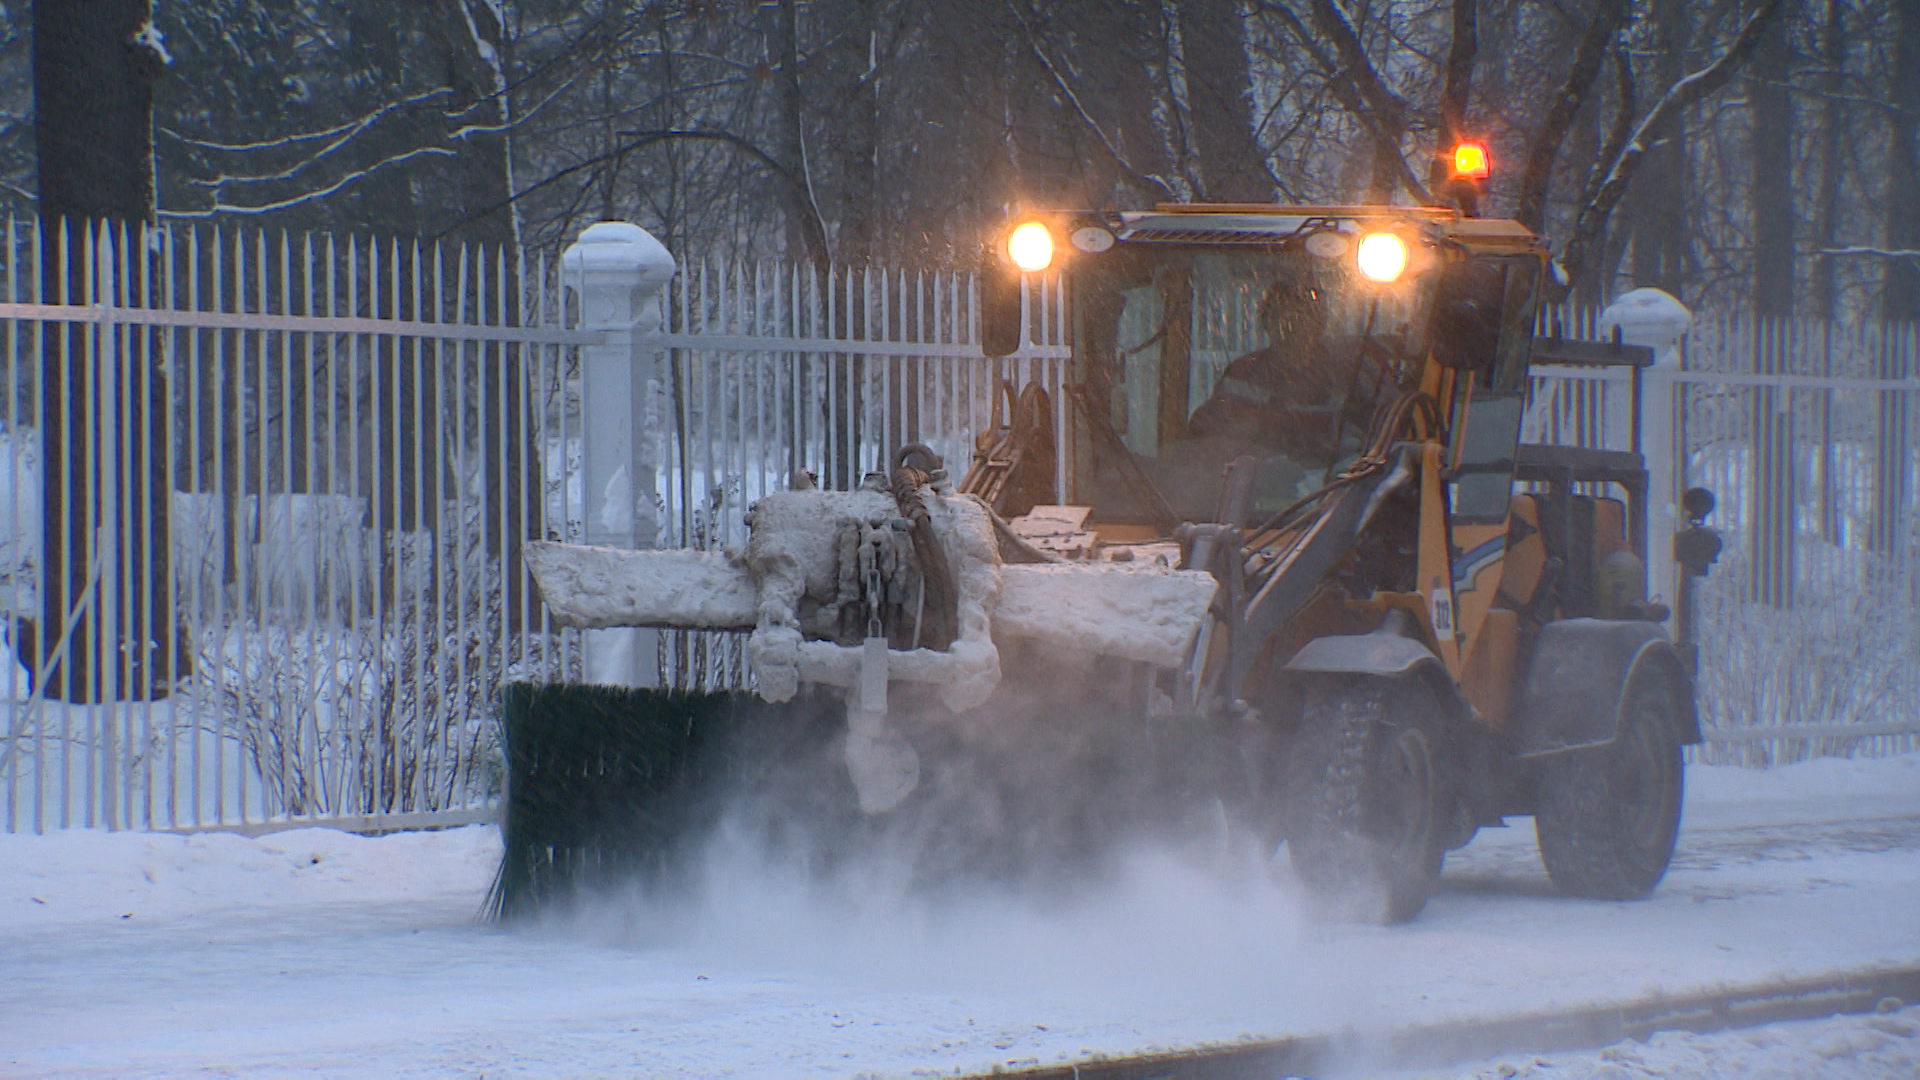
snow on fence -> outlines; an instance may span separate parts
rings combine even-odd
[[[584,280],[548,254],[215,229],[48,228],[10,219],[0,254],[0,484],[0,821],[8,831],[65,827],[263,829],[325,822],[372,830],[488,818],[501,781],[492,712],[504,681],[582,679],[583,636],[551,627],[516,553],[524,536],[583,540],[623,504],[637,542],[714,547],[743,541],[745,507],[805,468],[830,487],[850,486],[908,442],[926,442],[962,468],[1004,382],[1048,389],[1058,430],[1068,430],[1065,303],[1057,280],[1031,293],[1031,343],[1006,361],[978,356],[973,281],[965,274],[684,262],[658,304],[659,328],[637,336],[580,322]],[[1758,761],[1804,753],[1907,749],[1916,706],[1914,375],[1912,331],[1832,333],[1699,327],[1664,397],[1684,482],[1715,487],[1729,552],[1702,594],[1704,719],[1718,733],[1794,722],[1820,737],[1717,744],[1708,752]],[[587,481],[583,357],[613,347],[639,371],[635,459],[652,470]],[[1558,370],[1537,379],[1528,437],[1604,447],[1627,433],[1619,373]],[[654,648],[662,682],[684,686],[741,685],[747,677],[737,637],[661,633]]]

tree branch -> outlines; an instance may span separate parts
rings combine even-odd
[[[435,146],[417,148],[385,158],[366,167],[352,171],[321,188],[286,198],[256,205],[236,205],[220,203],[217,198],[212,206],[202,210],[190,211],[158,210],[159,217],[182,219],[206,219],[224,214],[243,215],[256,215],[282,210],[327,197],[385,169],[420,157],[439,156],[453,157],[456,152],[447,148]]]
[[[1613,57],[1616,79],[1616,113],[1606,141],[1590,168],[1576,205],[1584,206],[1590,203],[1605,177],[1608,166],[1620,156],[1633,132],[1633,119],[1637,109],[1637,96],[1630,55],[1623,46],[1614,50]]]
[[[1920,250],[1887,249],[1870,247],[1848,247],[1842,248],[1819,249],[1812,253],[1821,256],[1869,256],[1890,259],[1920,259]]]
[[[514,193],[507,199],[474,212],[432,239],[439,239],[470,221],[482,218],[577,174],[651,145],[674,141],[718,142],[738,150],[762,165],[784,184],[805,191],[806,181],[781,165],[778,160],[747,138],[731,132],[705,129],[664,129],[649,131],[632,131],[616,133],[628,140],[599,154],[552,173],[540,181]],[[813,225],[824,231],[824,223],[816,220]]]
[[[1580,39],[1564,83],[1554,97],[1550,110],[1530,143],[1522,177],[1516,219],[1535,233],[1541,231],[1554,163],[1575,118],[1587,100],[1611,45],[1631,8],[1631,0],[1600,0],[1593,18]]]
[[[283,148],[316,141],[334,140],[314,155],[324,155],[358,132],[370,127],[380,119],[407,106],[418,104],[450,94],[450,88],[442,86],[425,92],[386,103],[368,113],[329,128],[283,136],[273,139],[249,143],[227,144],[192,137],[163,126],[157,130],[188,146],[219,153],[240,154]]]
[[[1160,36],[1164,61],[1162,73],[1164,83],[1167,130],[1163,132],[1163,141],[1168,148],[1173,177],[1177,184],[1180,202],[1203,202],[1208,200],[1189,95],[1184,43],[1178,16],[1171,0],[1160,0],[1159,9]]]
[[[1099,142],[1112,161],[1125,173],[1141,184],[1158,189],[1169,200],[1179,199],[1174,187],[1163,177],[1142,172],[1133,165],[1088,110],[1075,91],[1040,45],[1038,34],[1013,0],[1004,0],[1008,9],[1020,23],[1030,50],[1072,107],[1078,117]]]
[[[1477,0],[1453,0],[1452,31],[1439,110],[1441,150],[1460,141],[1465,136],[1465,117],[1470,101],[1472,77],[1477,55]],[[1436,169],[1431,181],[1434,187],[1445,181],[1446,174]]]
[[[1385,129],[1375,111],[1369,107],[1361,93],[1358,82],[1338,60],[1326,52],[1315,34],[1310,32],[1290,8],[1273,0],[1259,0],[1261,9],[1279,18],[1283,25],[1328,77],[1329,87],[1344,110],[1358,122],[1378,148],[1400,163],[1394,179],[1416,204],[1432,204],[1432,196],[1405,164],[1400,148],[1399,132]]]
[[[1554,282],[1549,286],[1548,299],[1557,302],[1564,298],[1593,244],[1598,240],[1641,163],[1648,146],[1688,108],[1724,86],[1757,46],[1759,39],[1781,7],[1781,0],[1762,0],[1724,53],[1709,65],[1677,81],[1642,120],[1592,198],[1580,211],[1557,266]]]
[[[1311,0],[1310,9],[1313,22],[1321,37],[1332,45],[1345,73],[1353,80],[1357,90],[1377,116],[1383,128],[1397,135],[1405,132],[1408,110],[1407,103],[1385,86],[1372,64],[1358,35],[1344,11],[1335,0]]]
[[[1470,102],[1471,84],[1477,52],[1477,0],[1452,0],[1452,33],[1446,61],[1436,129],[1436,144],[1428,166],[1429,188],[1448,199],[1463,198],[1463,206],[1478,200],[1471,188],[1464,192],[1448,187],[1451,176],[1449,148],[1456,146],[1465,138],[1465,117]]]

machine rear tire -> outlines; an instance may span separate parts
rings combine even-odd
[[[1550,761],[1541,775],[1535,819],[1537,841],[1543,863],[1557,888],[1568,895],[1604,900],[1636,900],[1649,896],[1666,872],[1675,848],[1683,798],[1683,758],[1675,732],[1680,728],[1672,688],[1658,675],[1643,672],[1629,684],[1623,701],[1622,728],[1610,744],[1568,752]]]
[[[1409,920],[1424,906],[1441,871],[1444,854],[1441,841],[1442,774],[1434,707],[1418,689],[1377,680],[1310,685],[1305,694],[1288,785],[1293,803],[1287,845],[1291,864],[1321,912],[1335,917],[1392,924]]]

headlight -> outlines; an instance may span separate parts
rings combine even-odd
[[[1396,280],[1405,272],[1409,255],[1406,243],[1398,236],[1391,233],[1380,232],[1366,235],[1360,241],[1357,252],[1357,262],[1360,272],[1369,279],[1377,282],[1388,283]]]
[[[1007,250],[1012,262],[1023,272],[1038,272],[1046,269],[1053,261],[1054,245],[1050,232],[1044,223],[1031,221],[1017,226],[1008,237]]]

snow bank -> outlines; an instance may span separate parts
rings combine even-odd
[[[1756,815],[1805,823],[1828,822],[1882,814],[1920,815],[1920,753],[1887,758],[1820,758],[1766,769],[1693,765],[1684,773],[1687,790],[1686,823],[1699,826],[1715,826],[1752,820]]]
[[[0,835],[0,929],[99,921],[173,919],[232,910],[335,904],[372,904],[453,898],[478,902],[491,882],[500,854],[499,831],[490,825],[366,838],[329,829],[293,830],[256,838],[224,833],[173,835],[75,829],[43,835]]]

